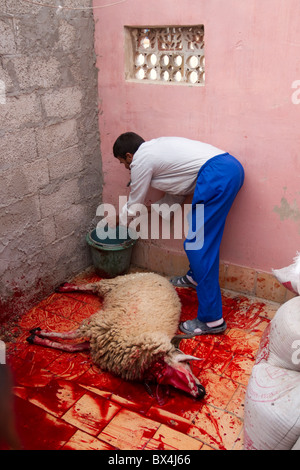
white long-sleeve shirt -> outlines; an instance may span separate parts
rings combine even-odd
[[[193,193],[196,183],[198,173],[203,164],[215,156],[225,153],[225,151],[205,143],[180,137],[161,137],[143,143],[135,153],[130,167],[131,173],[131,179],[130,194],[127,202],[120,212],[120,222],[124,221],[128,217],[136,216],[135,211],[131,211],[131,207],[135,204],[143,204],[150,187],[163,191],[166,195],[157,203],[161,204],[164,202],[168,204],[178,203],[182,203],[186,196]]]

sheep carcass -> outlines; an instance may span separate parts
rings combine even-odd
[[[101,310],[82,322],[77,330],[65,333],[50,332],[37,328],[31,331],[31,336],[26,340],[34,344],[57,348],[71,352],[89,349],[94,363],[102,369],[110,372],[126,380],[142,381],[146,384],[153,383],[171,385],[197,398],[202,398],[205,394],[205,389],[191,371],[188,361],[199,358],[186,355],[177,349],[180,339],[187,337],[183,335],[176,336],[181,310],[181,304],[178,296],[174,288],[166,278],[153,273],[136,273],[82,285],[77,285],[66,283],[61,286],[55,291],[65,293],[78,291],[96,294],[104,298],[103,306]],[[67,344],[52,341],[53,338],[67,339],[82,338],[88,341],[75,344]]]

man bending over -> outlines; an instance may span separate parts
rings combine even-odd
[[[193,194],[190,224],[197,227],[197,205],[204,205],[204,237],[201,243],[193,230],[188,232],[194,234],[191,239],[187,238],[184,243],[184,248],[191,267],[185,276],[171,279],[172,284],[177,287],[191,287],[196,289],[198,300],[198,309],[197,318],[181,323],[179,327],[181,331],[192,336],[198,335],[223,333],[226,329],[226,324],[223,318],[221,294],[219,282],[219,252],[227,215],[244,181],[244,171],[240,162],[234,157],[225,151],[208,144],[180,137],[162,137],[148,141],[133,132],[128,132],[119,136],[113,147],[114,156],[131,171],[130,195],[126,204],[119,215],[119,221],[122,225],[127,218],[136,215],[131,212],[132,204],[143,203],[150,186],[164,192],[165,198],[159,202],[182,203],[187,195]]]

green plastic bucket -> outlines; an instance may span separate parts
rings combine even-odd
[[[130,266],[133,247],[137,240],[133,231],[129,229],[124,230],[124,228],[120,231],[119,227],[117,227],[115,232],[113,232],[113,237],[109,232],[107,238],[103,239],[98,238],[96,229],[89,232],[86,236],[86,240],[91,250],[92,261],[96,271],[101,277],[113,277],[124,274],[128,271]]]

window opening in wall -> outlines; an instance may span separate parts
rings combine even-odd
[[[178,84],[201,85],[205,84],[204,25],[190,26],[146,27],[125,27],[126,39],[125,45],[126,69],[125,73],[126,79],[144,82],[174,83]]]

